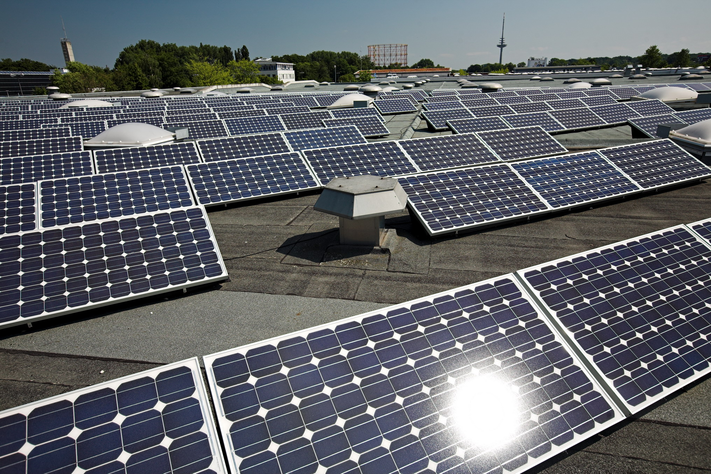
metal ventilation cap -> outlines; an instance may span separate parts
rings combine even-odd
[[[360,87],[357,85],[352,84],[344,87],[344,91],[358,91]]]
[[[114,104],[110,102],[100,100],[88,99],[83,100],[79,100],[68,103],[60,107],[60,109],[77,108],[94,108],[109,107],[113,107]]]
[[[105,131],[93,138],[84,142],[84,147],[105,148],[132,147],[147,146],[160,144],[173,141],[175,136],[174,133],[152,125],[143,123],[123,123],[115,126]]]

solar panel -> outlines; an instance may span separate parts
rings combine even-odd
[[[207,218],[201,207],[183,209],[53,228],[40,231],[6,235],[0,238],[0,282],[5,296],[0,303],[0,325],[9,326],[70,313],[116,302],[225,279],[227,275]]]
[[[512,166],[552,208],[564,208],[586,203],[598,201],[608,198],[638,191],[640,188],[596,152],[586,152],[581,153],[513,163]]]
[[[586,106],[590,107],[602,105],[611,105],[619,103],[615,99],[608,95],[602,95],[598,96],[582,97],[580,99]]]
[[[199,162],[200,158],[194,143],[183,142],[165,145],[98,150],[94,152],[97,171],[99,173],[110,173],[129,170],[179,165]]]
[[[510,104],[509,107],[517,114],[537,112],[547,111],[552,110],[550,106],[545,102],[528,102],[526,103]]]
[[[316,101],[319,107],[327,107],[333,104],[338,99],[347,94],[336,94],[334,95],[321,95],[313,97]]]
[[[702,83],[688,83],[684,85],[694,90],[699,91],[699,92],[703,92],[711,90],[706,84]]]
[[[371,107],[362,107],[358,108],[353,108],[335,109],[331,110],[331,114],[332,114],[334,118],[343,118],[354,117],[371,116],[376,117],[382,121],[384,120],[379,112],[377,108]]]
[[[265,134],[259,134],[208,140],[201,140],[196,143],[205,162],[254,156],[288,152],[292,151],[289,146],[284,136],[280,133],[269,133]]]
[[[563,100],[559,99],[545,102],[554,110],[558,110],[573,109],[584,108],[588,107],[579,99],[567,99]]]
[[[418,219],[431,236],[469,229],[480,226],[521,218],[548,211],[549,207],[529,186],[506,165],[492,165],[480,167],[417,175],[400,178],[399,182],[408,195],[408,202]]]
[[[280,116],[287,130],[300,130],[318,128],[324,128],[323,121],[324,120],[333,118],[330,112],[331,111],[324,110],[318,111],[304,113],[288,114],[284,114]]]
[[[556,110],[547,112],[559,122],[568,130],[589,128],[606,125],[605,121],[598,116],[591,110],[587,108]]]
[[[318,102],[312,97],[290,97],[289,101],[295,105],[302,106],[306,106],[310,108],[314,108],[319,107]]]
[[[84,122],[72,123],[68,125],[70,127],[72,136],[78,136],[84,139],[90,139],[95,137],[106,130],[107,126],[105,121],[100,121],[98,122]],[[54,125],[45,125],[42,127],[54,127]]]
[[[619,124],[626,123],[627,119],[639,117],[639,114],[629,107],[628,107],[627,103],[615,103],[617,104],[596,106],[590,108],[593,112],[609,124]]]
[[[468,108],[481,107],[495,106],[500,104],[494,99],[487,96],[481,97],[480,96],[474,97],[467,97],[460,100],[463,105]]]
[[[539,126],[547,132],[552,132],[566,129],[559,122],[546,112],[535,112],[537,113],[532,113],[512,115],[507,115],[501,118],[513,128],[529,127],[534,126]]]
[[[36,229],[36,210],[35,183],[30,184],[25,184],[4,186],[0,186],[0,234],[7,234],[16,233],[22,231],[30,231]]]
[[[506,129],[511,127],[500,117],[479,117],[481,118],[459,119],[448,120],[447,123],[450,129],[457,134],[464,133],[468,133],[487,130],[491,130]]]
[[[305,150],[301,152],[318,177],[322,185],[327,185],[333,178],[356,176],[368,174],[376,176],[394,176],[415,173],[420,171],[395,142],[374,142],[376,143],[361,144],[319,149]]]
[[[532,101],[538,102],[541,101],[546,101],[546,102],[550,101],[559,100],[559,96],[557,94],[553,93],[542,93],[544,94],[532,95],[526,96]]]
[[[580,99],[587,97],[587,96],[584,91],[580,90],[575,91],[561,92],[557,93],[560,99],[567,99],[582,98]]]
[[[268,115],[280,115],[292,113],[306,113],[310,112],[310,108],[306,106],[277,106],[273,107],[265,107],[264,109]]]
[[[594,380],[539,313],[512,276],[508,275],[269,341],[206,356],[204,360],[229,463],[233,472],[340,472],[379,473],[524,471],[622,419]]]
[[[270,116],[264,116],[244,117],[228,119],[224,120],[230,134],[234,136],[286,130],[280,116],[276,115]]]
[[[440,136],[398,141],[401,146],[422,171],[428,171],[490,163],[501,160],[473,134]]]
[[[649,116],[667,114],[676,112],[673,109],[661,101],[656,99],[652,100],[632,101],[626,103],[628,106],[643,116]]]
[[[493,106],[481,107],[469,108],[470,112],[476,117],[500,116],[513,114],[515,113],[513,109],[507,105],[497,105]]]
[[[642,138],[645,136],[651,138],[659,138],[657,134],[658,129],[658,125],[669,123],[684,123],[676,117],[677,114],[665,114],[665,115],[646,117],[641,117],[627,120],[633,130],[633,138]],[[637,136],[636,131],[642,132]]]
[[[189,179],[200,204],[207,206],[211,205],[315,189],[321,187],[298,152],[226,160],[187,166]]]
[[[490,148],[504,161],[566,153],[567,149],[563,146],[548,133],[539,127],[527,127],[521,128],[478,132],[477,134],[486,145]]]
[[[0,142],[0,158],[46,154],[62,153],[66,152],[81,151],[83,146],[81,137],[58,137],[56,138],[48,138],[33,140],[21,140],[9,142]]]
[[[438,131],[447,130],[447,120],[468,118],[472,118],[475,116],[467,109],[448,109],[450,110],[428,111],[422,111],[422,116],[433,130]]]
[[[423,110],[437,110],[458,109],[462,109],[467,108],[462,102],[458,101],[445,101],[439,102],[427,103],[423,104]]]
[[[5,472],[83,472],[122,473],[131,472],[176,473],[198,472],[227,473],[224,463],[198,361],[193,358],[36,402],[0,413],[0,424],[3,434],[3,450],[0,456],[0,467]]]
[[[439,94],[431,97],[427,97],[424,105],[440,102],[458,102],[460,97],[456,94]]]
[[[333,119],[328,119],[323,121],[326,128],[341,127],[351,125],[356,126],[364,137],[377,137],[389,135],[390,132],[383,122],[381,118],[370,116],[364,116],[360,117],[349,117]]]
[[[263,116],[267,115],[266,110],[262,109],[252,109],[248,110],[228,111],[217,112],[220,119],[225,119],[247,117]]]
[[[422,102],[426,100],[429,96],[425,91],[421,90],[411,90],[409,91],[394,91],[392,95],[396,97],[403,96],[411,96],[415,98],[418,102]]]
[[[633,414],[639,411],[709,372],[708,358],[711,353],[708,286],[710,277],[707,267],[711,251],[683,225],[597,249],[519,272],[581,350],[584,355]]]
[[[520,104],[525,103],[529,103],[532,101],[528,97],[524,96],[518,96],[503,97],[496,95],[496,99],[498,103],[503,105]]]
[[[283,133],[292,150],[297,151],[304,149],[329,147],[362,143],[367,143],[367,141],[360,132],[356,126],[350,126],[338,127],[323,129],[316,129],[287,132]]]
[[[0,130],[9,130],[32,129],[37,129],[42,128],[42,124],[46,124],[59,123],[56,118],[44,118],[42,119],[20,120],[0,121]]]
[[[166,115],[164,118],[165,123],[169,125],[173,123],[193,122],[197,122],[218,120],[220,117],[215,113],[203,113],[199,114],[195,114],[175,115],[170,116]]]
[[[73,135],[72,134],[69,126],[59,126],[56,128],[36,129],[18,130],[12,130],[0,131],[0,142],[27,140],[36,140],[48,138],[68,137]]]
[[[167,167],[78,177],[64,178],[39,182],[40,225],[45,228],[141,214],[194,206],[193,200],[182,166]]]
[[[0,185],[5,185],[25,183],[33,183],[40,180],[61,177],[86,175],[94,172],[91,152],[75,152],[45,155],[40,155],[0,159]]]
[[[584,93],[589,97],[593,97],[608,96],[616,100],[618,97],[612,90],[608,88],[597,87],[595,88],[589,88],[584,90]]]
[[[616,97],[622,100],[627,100],[634,96],[639,95],[639,93],[636,89],[632,88],[615,88],[610,91],[615,94]]]
[[[702,121],[711,119],[711,108],[705,108],[701,109],[696,109],[680,111],[674,111],[674,115],[680,119],[685,123],[689,124],[693,124]]]
[[[711,169],[668,139],[598,150],[602,154],[638,183],[643,189],[651,189],[687,181],[696,180],[711,176]]]
[[[60,117],[60,123],[65,124],[70,124],[80,122],[85,122],[94,121],[92,122],[110,120],[115,119],[114,114],[103,114],[101,115],[90,116],[82,115],[84,116],[64,117]]]
[[[229,136],[223,120],[205,120],[207,121],[195,122],[179,122],[163,125],[163,128],[188,128],[189,138],[192,139],[199,139],[223,137]]]
[[[374,106],[377,108],[382,115],[393,114],[411,113],[417,111],[417,107],[411,103],[407,98],[397,98],[395,99],[385,99],[373,101]]]

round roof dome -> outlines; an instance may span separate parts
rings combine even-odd
[[[549,76],[544,76],[546,77],[542,77],[541,76],[540,81],[551,81],[555,80],[553,78]]]
[[[383,87],[383,92],[388,92],[397,91],[400,90],[396,87],[393,86]]]
[[[373,84],[368,84],[370,85],[365,85],[360,87],[360,91],[368,93],[374,93],[381,92],[382,88],[378,86]]]
[[[679,79],[682,80],[694,80],[703,79],[703,76],[699,74],[689,74]]]
[[[50,99],[57,100],[66,100],[72,97],[70,94],[56,92],[48,96]]]
[[[402,85],[403,89],[412,89],[414,86],[414,84],[407,83]]]
[[[664,102],[695,101],[699,94],[693,90],[680,87],[659,87],[642,93],[631,98],[633,100],[658,99]]]
[[[587,82],[580,81],[572,84],[567,88],[570,89],[586,89],[592,87],[592,84],[591,84]]]
[[[190,94],[195,93],[195,90],[191,88],[181,88],[180,90],[180,94]]]
[[[354,107],[354,101],[367,101],[369,105],[373,102],[373,98],[367,96],[363,94],[349,94],[339,98],[329,106],[326,108],[330,109],[345,108],[349,108]]]
[[[581,82],[581,80],[576,78],[569,78],[562,82],[565,84],[571,84]]]
[[[711,119],[701,121],[683,128],[676,130],[669,131],[669,137],[677,137],[706,145],[711,145]]]
[[[684,72],[683,73],[682,71],[681,76],[686,76],[691,74],[690,72],[686,71]]]
[[[344,87],[344,91],[356,91],[360,89],[361,88],[357,85],[352,84]]]
[[[624,77],[620,74],[614,74],[608,77],[612,78],[622,78]]]
[[[320,82],[319,85],[329,85],[329,82],[323,81],[324,82]]]
[[[94,108],[109,107],[113,107],[113,103],[105,101],[90,99],[84,99],[70,102],[60,107],[60,109],[77,108]]]
[[[147,91],[142,93],[141,96],[147,98],[158,98],[163,96],[162,92],[150,90],[152,91]]]
[[[489,91],[496,91],[502,89],[503,87],[501,84],[492,82],[486,82],[488,83],[484,83],[480,84],[481,89],[484,91],[484,90]]]
[[[592,85],[598,86],[603,85],[610,85],[611,83],[611,81],[607,79],[603,78],[597,78],[592,81]]]
[[[461,85],[462,88],[480,88],[480,86],[476,83],[470,82],[466,82]]]
[[[540,80],[541,78],[541,76],[536,75],[534,76],[533,76],[529,79],[533,81],[534,80]]]
[[[244,87],[246,88],[240,88],[235,91],[237,93],[251,93],[252,91],[252,89],[250,88]]]
[[[388,81],[383,81],[379,82],[379,85],[386,85],[386,86],[390,84],[390,82]]]
[[[270,90],[275,91],[283,90],[284,88],[283,86],[279,85],[275,85],[271,86]]]
[[[133,147],[154,145],[173,141],[174,133],[152,125],[143,123],[124,123],[115,126],[105,131],[93,138],[84,142],[84,147],[97,147],[101,148],[116,147]]]
[[[630,80],[634,80],[647,79],[647,76],[643,74],[634,74],[629,77]]]

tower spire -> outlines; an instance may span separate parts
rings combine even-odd
[[[502,32],[499,44],[497,46],[500,50],[499,64],[503,64],[502,60],[503,50],[507,45],[505,42],[504,37],[505,17],[505,12],[503,16],[502,28]]]

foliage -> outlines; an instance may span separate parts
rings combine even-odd
[[[199,61],[191,60],[186,66],[188,72],[192,78],[191,85],[196,86],[225,85],[232,83],[232,75],[228,69],[228,68],[219,63],[212,64],[206,61]]]
[[[305,55],[290,54],[281,56],[272,56],[273,61],[280,62],[294,63],[295,76],[297,80],[315,80],[320,82],[333,80],[333,66],[336,65],[339,76],[350,74],[354,74],[360,70],[370,70],[374,68],[374,65],[368,56],[360,56],[356,53],[348,52],[315,51]]]
[[[259,76],[259,67],[257,64],[246,59],[243,59],[239,61],[232,61],[228,64],[227,68],[232,78],[232,83],[239,84],[253,83],[262,81],[263,83],[265,79],[272,79],[267,76],[263,77]]]
[[[0,59],[0,70],[7,71],[43,71],[45,72],[55,68],[55,66],[48,65],[44,63],[25,58],[15,61],[9,58]]]
[[[339,82],[356,82],[356,79],[354,75],[349,73],[350,74],[345,74],[339,77]]]
[[[519,62],[517,65],[517,67],[525,67],[526,65],[526,63],[524,62]]]
[[[459,69],[458,72],[459,75],[461,76],[465,76],[467,75],[467,71],[463,69]]]
[[[241,49],[236,49],[234,52],[234,60],[237,62],[244,60],[249,61],[250,59],[249,52],[246,46],[244,44]]]
[[[683,49],[680,51],[672,54],[667,58],[667,62],[670,66],[682,68],[689,67],[691,64],[691,58],[688,49]]]
[[[113,80],[111,72],[108,68],[103,68],[96,66],[90,66],[77,62],[71,62],[66,66],[70,73],[62,74],[58,69],[54,74],[52,82],[63,93],[83,93],[101,90],[110,91],[117,90],[116,86]]]
[[[487,63],[485,64],[475,64],[471,65],[467,68],[466,72],[470,74],[475,73],[505,73],[513,70],[516,66],[512,63],[503,64],[497,63]]]
[[[652,45],[645,51],[644,55],[639,57],[639,61],[643,66],[651,68],[655,68],[662,67],[666,64],[659,49],[656,45]]]
[[[43,87],[35,87],[33,90],[32,94],[35,95],[47,95],[47,90]]]
[[[410,67],[414,68],[434,68],[435,66],[434,62],[430,59],[422,59],[415,63]]]
[[[362,71],[359,76],[359,81],[362,82],[370,82],[372,78],[372,74],[368,71]]]

